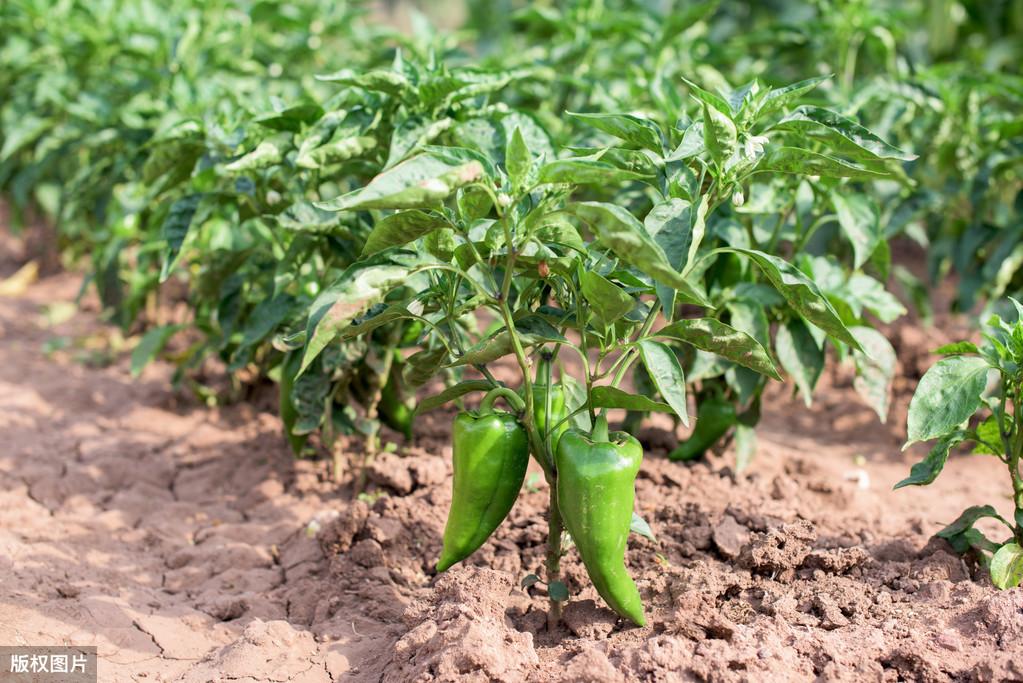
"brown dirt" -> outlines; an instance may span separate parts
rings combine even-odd
[[[328,484],[325,463],[292,459],[272,415],[253,403],[208,410],[168,388],[170,367],[157,364],[132,381],[123,352],[109,368],[85,367],[70,354],[45,355],[42,344],[54,336],[82,337],[102,330],[89,309],[55,325],[40,314],[44,306],[74,298],[80,280],[65,274],[43,280],[18,299],[0,299],[0,567],[0,643],[99,645],[101,681],[627,681],[872,681],[1023,681],[1023,590],[995,591],[982,573],[928,537],[967,505],[989,502],[1008,512],[1005,476],[997,462],[981,456],[957,457],[931,489],[890,490],[916,456],[899,453],[905,405],[915,379],[899,381],[892,425],[883,427],[853,395],[848,371],[829,371],[812,410],[806,411],[781,388],[772,389],[755,464],[740,476],[732,473],[730,454],[684,468],[661,457],[676,439],[657,422],[644,433],[649,451],[637,484],[638,507],[661,542],[632,537],[628,561],[648,606],[649,627],[628,628],[600,603],[572,550],[563,561],[572,598],[559,633],[545,631],[543,590],[521,591],[517,582],[542,564],[547,490],[541,479],[525,494],[494,538],[465,565],[437,577],[432,570],[449,499],[449,412],[437,411],[421,420],[414,443],[374,463],[368,497]],[[921,351],[944,340],[908,324],[892,329],[910,378],[931,362]]]

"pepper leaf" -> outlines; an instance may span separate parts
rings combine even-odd
[[[617,388],[608,386],[599,386],[592,389],[590,395],[591,407],[597,408],[621,409],[644,412],[658,412],[669,413],[674,412],[673,408],[666,403],[655,401],[645,396],[634,395]]]
[[[661,395],[681,420],[684,425],[689,426],[689,418],[687,410],[685,387],[685,380],[681,366],[674,352],[663,343],[649,340],[642,340],[637,343],[641,357],[651,379]]]
[[[690,344],[699,349],[710,352],[778,380],[782,379],[768,353],[762,345],[752,336],[714,318],[696,318],[680,320],[662,328],[651,336],[671,338]]]
[[[904,449],[912,443],[942,436],[950,432],[970,418],[981,405],[983,392],[986,386],[989,367],[985,359],[969,356],[951,356],[939,361],[927,371],[919,383],[910,404],[908,418],[908,437]]]
[[[400,163],[376,176],[364,187],[331,200],[313,203],[319,208],[330,211],[340,211],[362,209],[399,209],[428,208],[437,206],[458,188],[482,178],[484,171],[482,164],[475,160],[459,163],[454,159],[443,159],[431,154],[421,154]]]
[[[426,212],[421,210],[407,210],[389,215],[376,222],[364,245],[362,252],[362,256],[370,256],[390,247],[403,245],[413,241],[438,229],[449,227],[449,223],[439,214]]]
[[[782,366],[793,379],[807,407],[812,406],[812,395],[817,382],[823,370],[825,359],[825,354],[801,319],[796,318],[778,326],[775,336],[775,347],[778,358]]]
[[[342,330],[374,304],[382,300],[386,293],[406,280],[409,269],[405,266],[377,262],[355,263],[345,270],[332,285],[323,291],[312,304],[307,327],[307,341],[299,372],[300,376],[325,347],[340,334]]]
[[[886,142],[853,120],[826,109],[810,105],[804,105],[793,111],[772,127],[775,130],[788,130],[798,132],[808,137],[826,142],[835,150],[857,160],[893,159],[907,161],[917,159],[916,155],[904,152]]]
[[[622,289],[596,272],[591,270],[580,269],[579,275],[581,291],[602,330],[631,311],[635,305],[635,300]]]
[[[795,267],[782,259],[756,250],[732,247],[725,247],[719,251],[730,251],[747,256],[758,266],[775,288],[802,317],[833,337],[846,343],[854,349],[862,350],[858,342],[843,322],[835,309],[816,284]]]
[[[131,358],[131,373],[133,377],[138,377],[145,366],[155,358],[166,345],[174,334],[184,328],[183,324],[157,326],[146,332],[132,351]]]
[[[634,266],[657,281],[675,288],[686,302],[708,307],[710,304],[703,293],[672,267],[664,251],[648,233],[642,224],[624,208],[614,204],[595,202],[583,202],[572,205],[569,210],[588,224],[594,232],[599,242],[628,264]]]
[[[413,414],[416,415],[433,410],[455,399],[470,393],[480,391],[487,391],[493,388],[493,384],[487,380],[465,380],[446,389],[440,393],[424,399],[417,404]]]
[[[1006,543],[994,553],[990,565],[990,574],[994,585],[1001,590],[1018,587],[1023,579],[1023,547],[1015,543]]]
[[[839,225],[853,247],[854,257],[853,267],[858,269],[869,259],[883,239],[883,235],[877,206],[873,201],[860,194],[852,194],[846,195],[838,190],[831,193],[831,200],[836,212]]]
[[[969,432],[960,430],[942,437],[923,460],[913,465],[909,476],[896,484],[893,489],[897,489],[911,485],[926,485],[932,483],[942,471],[951,450],[953,448],[969,437]]]
[[[663,152],[662,134],[657,124],[649,120],[628,114],[575,113],[571,112],[565,112],[570,116],[581,120],[596,128],[638,147],[647,149],[659,155]]]
[[[630,527],[630,532],[647,538],[655,543],[659,543],[651,528],[645,519],[637,513],[633,511]]]

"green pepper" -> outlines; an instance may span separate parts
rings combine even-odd
[[[533,411],[534,423],[540,435],[544,437],[549,427],[552,431],[551,440],[552,450],[555,449],[560,437],[568,427],[568,422],[562,422],[568,415],[566,408],[566,396],[562,386],[553,383],[551,372],[551,358],[547,355],[541,355],[536,370],[536,377],[532,386],[533,390]],[[550,419],[549,423],[547,408],[548,393],[550,404]],[[547,386],[551,386],[549,393]],[[524,390],[520,395],[524,396]]]
[[[573,538],[589,576],[600,595],[615,612],[641,626],[646,624],[640,594],[624,564],[626,545],[630,531],[635,493],[635,481],[643,456],[642,445],[633,437],[623,432],[608,433],[606,417],[599,416],[590,435],[575,429],[567,430],[559,441],[556,451],[557,481],[557,499],[564,525]]]
[[[554,385],[550,392],[550,427],[553,431],[551,444],[555,447],[560,437],[568,427],[568,422],[559,424],[567,415],[565,394],[561,386]],[[547,385],[533,384],[533,407],[534,423],[541,436],[545,434],[548,428],[546,400],[547,390]]]
[[[736,414],[734,404],[720,397],[710,396],[700,401],[697,408],[697,418],[695,427],[691,436],[667,455],[672,460],[690,460],[700,457],[706,450],[712,446],[736,423]]]
[[[413,419],[414,409],[406,401],[402,391],[402,364],[403,358],[399,351],[395,351],[395,359],[392,363],[386,383],[382,389],[377,408],[378,414],[382,422],[392,429],[403,434],[407,440],[411,440],[413,433]]]
[[[462,412],[455,419],[452,438],[454,471],[452,501],[443,537],[443,549],[437,565],[437,571],[444,571],[472,554],[484,543],[510,512],[524,481],[529,459],[529,448],[527,432],[515,414],[493,411],[493,400],[502,395],[520,411],[523,406],[521,399],[511,389],[497,388],[486,395],[478,412]]]

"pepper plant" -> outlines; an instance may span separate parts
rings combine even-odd
[[[754,85],[720,96],[689,84],[703,115],[667,132],[651,120],[627,114],[586,114],[579,117],[622,143],[597,149],[572,149],[558,157],[537,123],[494,111],[491,127],[506,144],[494,147],[494,136],[463,138],[463,145],[423,145],[358,189],[315,205],[321,210],[356,215],[370,227],[360,258],[318,296],[309,309],[299,376],[325,352],[400,319],[422,323],[420,350],[405,359],[404,381],[412,388],[424,385],[437,374],[452,378],[446,389],[418,403],[420,413],[474,393],[486,393],[479,411],[457,417],[454,432],[455,488],[439,570],[461,560],[482,544],[511,508],[524,479],[527,451],[539,465],[550,487],[549,533],[545,570],[553,624],[567,595],[560,573],[563,533],[568,530],[599,593],[622,617],[644,623],[638,594],[623,562],[642,447],[631,435],[608,430],[608,410],[665,412],[690,425],[685,372],[674,344],[691,354],[702,350],[752,377],[781,377],[761,341],[712,314],[718,306],[706,292],[707,270],[724,254],[754,265],[765,279],[746,288],[771,292],[777,306],[847,350],[863,352],[862,344],[812,278],[784,259],[745,245],[709,241],[706,217],[730,202],[750,176],[783,173],[861,179],[887,176],[891,159],[871,150],[889,148],[843,121],[821,123],[822,135],[785,138],[767,149],[750,137],[753,125],[773,120],[816,83],[811,81],[776,91]],[[653,389],[648,396],[624,384],[632,367],[643,367]],[[516,383],[498,382],[491,366],[507,356],[517,371]],[[591,196],[618,196],[627,189],[645,199],[637,203],[594,201]],[[509,405],[507,414],[494,408],[499,397]]]
[[[995,456],[1008,467],[1014,513],[1012,521],[1005,518],[991,505],[972,506],[936,535],[946,539],[958,553],[971,552],[988,571],[995,586],[1002,589],[1018,586],[1023,579],[1023,414],[1019,408],[1023,399],[1023,305],[1014,299],[1010,299],[1018,318],[1011,325],[996,314],[990,317],[983,335],[985,342],[980,346],[965,340],[941,347],[935,352],[946,356],[927,371],[918,385],[909,409],[907,446],[919,441],[938,440],[925,459],[912,467],[909,476],[894,487],[931,484],[943,470],[952,451],[964,443],[974,443],[973,453]],[[1000,541],[990,540],[974,525],[982,518],[993,518],[1007,527],[1009,536]]]

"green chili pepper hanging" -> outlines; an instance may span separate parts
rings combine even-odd
[[[403,434],[407,440],[411,440],[413,433],[413,420],[414,410],[402,394],[402,373],[403,357],[399,351],[395,351],[395,356],[386,383],[382,389],[377,408],[381,421],[389,427]]]
[[[552,443],[555,447],[561,435],[568,428],[568,422],[558,425],[567,416],[565,395],[563,389],[556,385],[550,389],[550,416],[549,423],[546,403],[547,397],[547,387],[543,385],[533,384],[534,407],[533,412],[536,427],[540,434],[544,435],[549,427],[552,431]]]
[[[493,401],[501,395],[520,411],[523,406],[521,399],[511,389],[497,388],[486,395],[478,413],[463,412],[456,417],[453,430],[453,457],[454,475],[452,501],[443,538],[443,549],[437,565],[437,571],[444,571],[469,556],[481,546],[506,517],[518,496],[524,480],[529,458],[528,434],[515,415],[493,410]]]
[[[549,427],[552,431],[551,439],[552,449],[556,448],[557,442],[568,426],[567,422],[561,423],[567,416],[565,392],[560,385],[553,384],[551,373],[551,365],[550,358],[542,355],[537,364],[536,379],[532,386],[533,390],[533,413],[535,425],[541,436],[546,434]],[[550,403],[550,417],[548,421],[548,399]],[[548,393],[548,385],[552,386]]]
[[[633,512],[635,481],[643,455],[642,447],[635,438],[623,432],[608,433],[606,417],[597,417],[592,435],[573,429],[567,431],[560,439],[556,452],[558,502],[565,527],[573,537],[589,576],[600,595],[615,612],[641,626],[646,623],[639,591],[625,567],[624,558]]]
[[[700,457],[705,451],[716,443],[736,422],[736,414],[734,404],[722,398],[711,396],[700,401],[697,408],[697,417],[695,427],[691,436],[670,453],[668,457],[672,460],[690,460]]]

